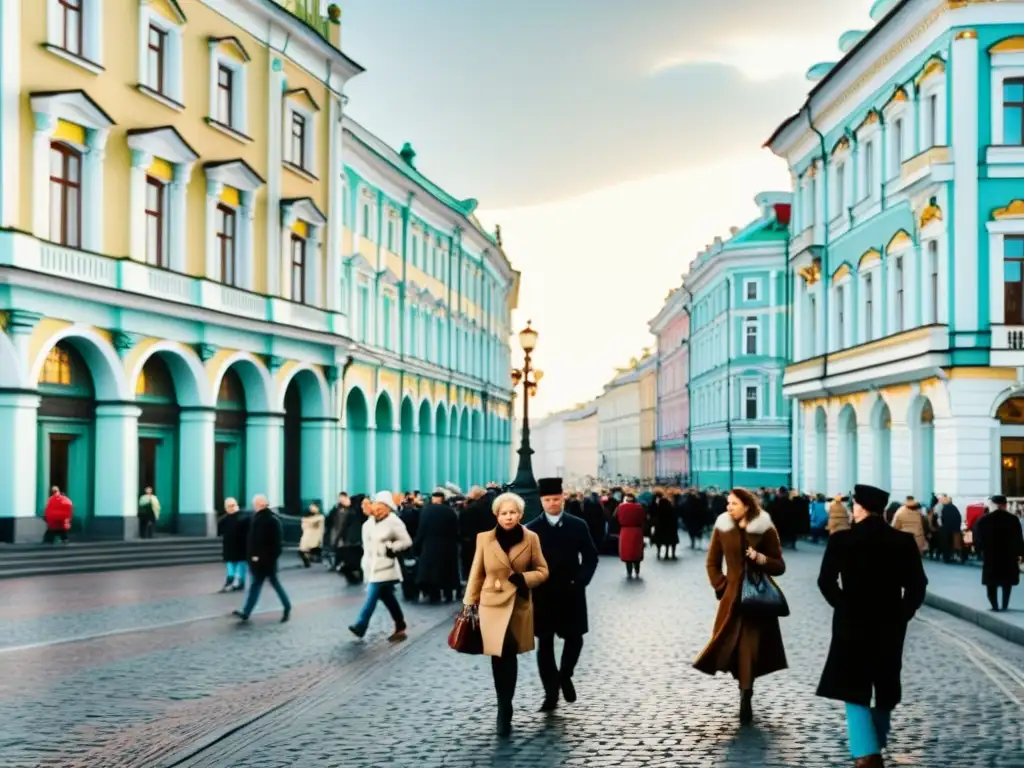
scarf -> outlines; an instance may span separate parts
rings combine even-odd
[[[520,524],[509,530],[505,530],[500,524],[495,527],[496,540],[507,555],[512,548],[523,541],[524,537],[524,529]]]

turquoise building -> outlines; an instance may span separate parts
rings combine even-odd
[[[787,193],[761,193],[755,200],[761,215],[742,229],[734,229],[728,240],[718,239],[694,260],[682,284],[689,304],[691,357],[689,383],[692,484],[699,486],[762,488],[789,485],[791,476],[790,407],[782,395],[782,378],[787,360],[787,324],[786,262],[791,195]]]
[[[766,144],[788,163],[793,181],[792,241],[786,273],[792,296],[793,358],[784,376],[784,395],[794,399],[793,458],[796,485],[807,491],[846,492],[858,481],[889,488],[896,499],[912,494],[926,501],[933,492],[950,494],[960,506],[1001,491],[1010,496],[1024,496],[1024,232],[1024,8],[1019,3],[878,1],[871,11],[871,27],[841,36],[838,61],[814,65],[807,74],[813,84],[804,104],[776,130]]]

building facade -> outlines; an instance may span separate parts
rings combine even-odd
[[[566,469],[566,438],[565,419],[570,411],[562,411],[545,416],[530,425],[531,445],[533,450],[532,463],[535,477],[565,477]]]
[[[657,346],[657,366],[655,476],[660,479],[678,483],[689,482],[689,369],[690,347],[689,343],[690,317],[689,294],[680,286],[669,293],[661,310],[649,325]]]
[[[616,375],[605,387],[603,392],[597,399],[598,433],[598,477],[606,483],[635,483],[642,477],[641,408],[640,377],[655,366],[656,358],[652,355],[641,360],[633,359],[629,367],[619,370]]]
[[[650,350],[644,350],[644,359],[653,360],[652,364],[646,365],[639,378],[640,400],[640,428],[641,462],[640,479],[646,483],[653,483],[656,475],[657,405],[657,358],[651,356]]]
[[[950,493],[960,505],[1002,491],[1010,495],[1024,494],[1024,403],[1020,373],[1024,351],[1024,10],[1019,3],[876,2],[871,30],[842,35],[839,62],[816,65],[807,75],[815,82],[804,105],[778,128],[767,144],[790,165],[794,202],[788,278],[793,299],[793,360],[785,372],[784,393],[796,401],[793,428],[794,481],[807,491],[844,492],[860,481],[890,489],[896,499],[911,494],[927,501],[932,492]]]
[[[162,502],[161,529],[208,535],[224,497],[265,493],[273,506],[295,511],[311,501],[329,501],[338,492],[425,487],[443,480],[482,481],[510,463],[508,323],[519,285],[495,235],[478,226],[472,200],[456,200],[418,173],[411,149],[397,154],[343,115],[345,82],[363,70],[340,50],[340,29],[315,13],[318,3],[251,0],[87,0],[77,3],[18,0],[2,3],[0,70],[0,326],[0,540],[35,538],[49,487],[60,486],[75,504],[75,527],[95,536],[133,537],[140,489],[152,485]]]
[[[692,264],[682,287],[692,296],[690,338],[693,347],[689,382],[691,403],[691,479],[698,486],[758,488],[790,484],[790,440],[789,405],[782,396],[782,378],[786,363],[787,307],[785,291],[790,196],[786,193],[761,193],[755,200],[761,216],[742,229],[735,229],[727,242],[718,238]]]
[[[578,489],[587,489],[593,486],[598,476],[599,431],[598,424],[598,406],[595,400],[575,409],[567,415],[564,421],[565,447],[565,476],[567,484]]]

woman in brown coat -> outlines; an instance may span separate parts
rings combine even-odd
[[[741,693],[740,719],[742,723],[752,722],[752,689],[755,678],[786,668],[787,664],[778,619],[745,617],[740,613],[740,599],[745,567],[756,568],[771,576],[779,576],[785,572],[780,539],[769,515],[760,509],[757,499],[748,490],[737,488],[730,492],[726,511],[716,520],[706,562],[710,582],[720,600],[712,639],[693,664],[697,669],[708,674],[728,671],[738,680]],[[725,573],[722,568],[723,558],[726,566]]]
[[[925,519],[922,513],[922,506],[912,497],[907,497],[905,504],[896,512],[891,524],[894,529],[902,531],[913,536],[918,547],[919,553],[924,554],[927,550],[928,546],[925,534]]]
[[[850,516],[842,495],[837,495],[833,500],[829,508],[827,529],[830,536],[838,531],[847,530],[851,528]]]
[[[484,653],[492,657],[492,670],[498,702],[497,726],[499,735],[506,736],[511,732],[512,705],[517,679],[517,654],[534,650],[534,634],[532,590],[548,579],[549,571],[538,536],[520,524],[525,506],[523,499],[514,493],[503,493],[493,501],[492,511],[497,519],[496,529],[478,534],[475,553],[464,597],[464,605],[478,606]]]

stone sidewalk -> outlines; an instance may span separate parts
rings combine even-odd
[[[976,563],[950,564],[926,559],[924,563],[929,582],[926,598],[926,604],[975,624],[1010,641],[1024,646],[1024,585],[1015,588],[1011,594],[1010,609],[1005,612],[992,612],[988,602],[986,589],[981,582],[981,569]]]

